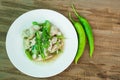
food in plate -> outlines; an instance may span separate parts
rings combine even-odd
[[[46,19],[44,23],[40,23],[36,22],[37,21],[32,22],[32,26],[31,27],[24,30],[23,30],[22,34],[23,38],[23,44],[25,51],[25,53],[30,60],[37,61],[45,61],[52,58],[57,55],[61,53],[63,51],[64,43],[64,37],[61,31],[54,25],[49,21],[47,20]]]

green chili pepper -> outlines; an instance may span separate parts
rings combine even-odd
[[[75,63],[77,64],[78,61],[81,57],[84,51],[86,42],[86,38],[84,30],[81,24],[80,23],[73,20],[70,13],[69,12],[69,17],[73,24],[75,28],[78,35],[78,49],[77,53],[75,57]]]
[[[78,18],[81,24],[84,28],[88,39],[90,50],[90,57],[92,57],[94,49],[94,40],[91,26],[90,25],[87,20],[83,17],[79,15],[74,7],[74,5],[72,5],[72,9],[73,9],[75,14]]]

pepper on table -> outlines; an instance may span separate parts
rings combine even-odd
[[[78,61],[81,57],[84,51],[86,42],[86,38],[84,30],[81,24],[80,23],[73,20],[70,13],[69,12],[69,17],[75,28],[78,35],[78,49],[77,53],[75,57],[75,63],[77,64]]]
[[[78,14],[73,4],[72,7],[72,8],[75,14],[79,20],[81,25],[82,25],[85,31],[86,35],[88,39],[90,50],[90,54],[89,52],[90,56],[91,57],[92,57],[94,50],[94,39],[92,29],[88,21],[83,17]]]

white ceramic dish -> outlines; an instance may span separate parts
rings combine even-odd
[[[75,30],[73,26],[69,20],[61,14],[57,12],[52,10],[42,9],[36,9],[38,10],[33,10],[25,13],[16,19],[11,26],[7,34],[6,41],[6,48],[8,56],[13,65],[19,70],[25,74],[34,77],[41,78],[50,77],[58,74],[65,70],[72,62],[73,61],[77,51],[78,44],[77,35]],[[66,39],[65,40],[65,44],[63,53],[53,61],[52,62],[44,63],[37,64],[29,60],[26,56],[24,52],[23,45],[23,40],[21,35],[23,30],[31,26],[33,21],[44,22],[46,20],[48,20],[59,28],[64,35]]]

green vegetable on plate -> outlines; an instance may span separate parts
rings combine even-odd
[[[41,40],[39,33],[40,32],[36,32],[36,41],[37,49],[43,59],[45,59],[45,56],[43,50],[42,44],[40,38]]]
[[[48,20],[44,20],[46,21],[42,23],[39,23],[35,21],[32,22],[32,26],[27,29],[24,30],[22,36],[23,34],[23,39],[25,51],[26,54],[29,59],[35,61],[46,61],[46,60],[51,58],[60,53],[61,53],[62,50],[64,45],[64,37],[61,31],[54,25]]]
[[[25,52],[27,56],[31,61],[32,59],[32,55],[30,51],[26,50],[25,51]]]

